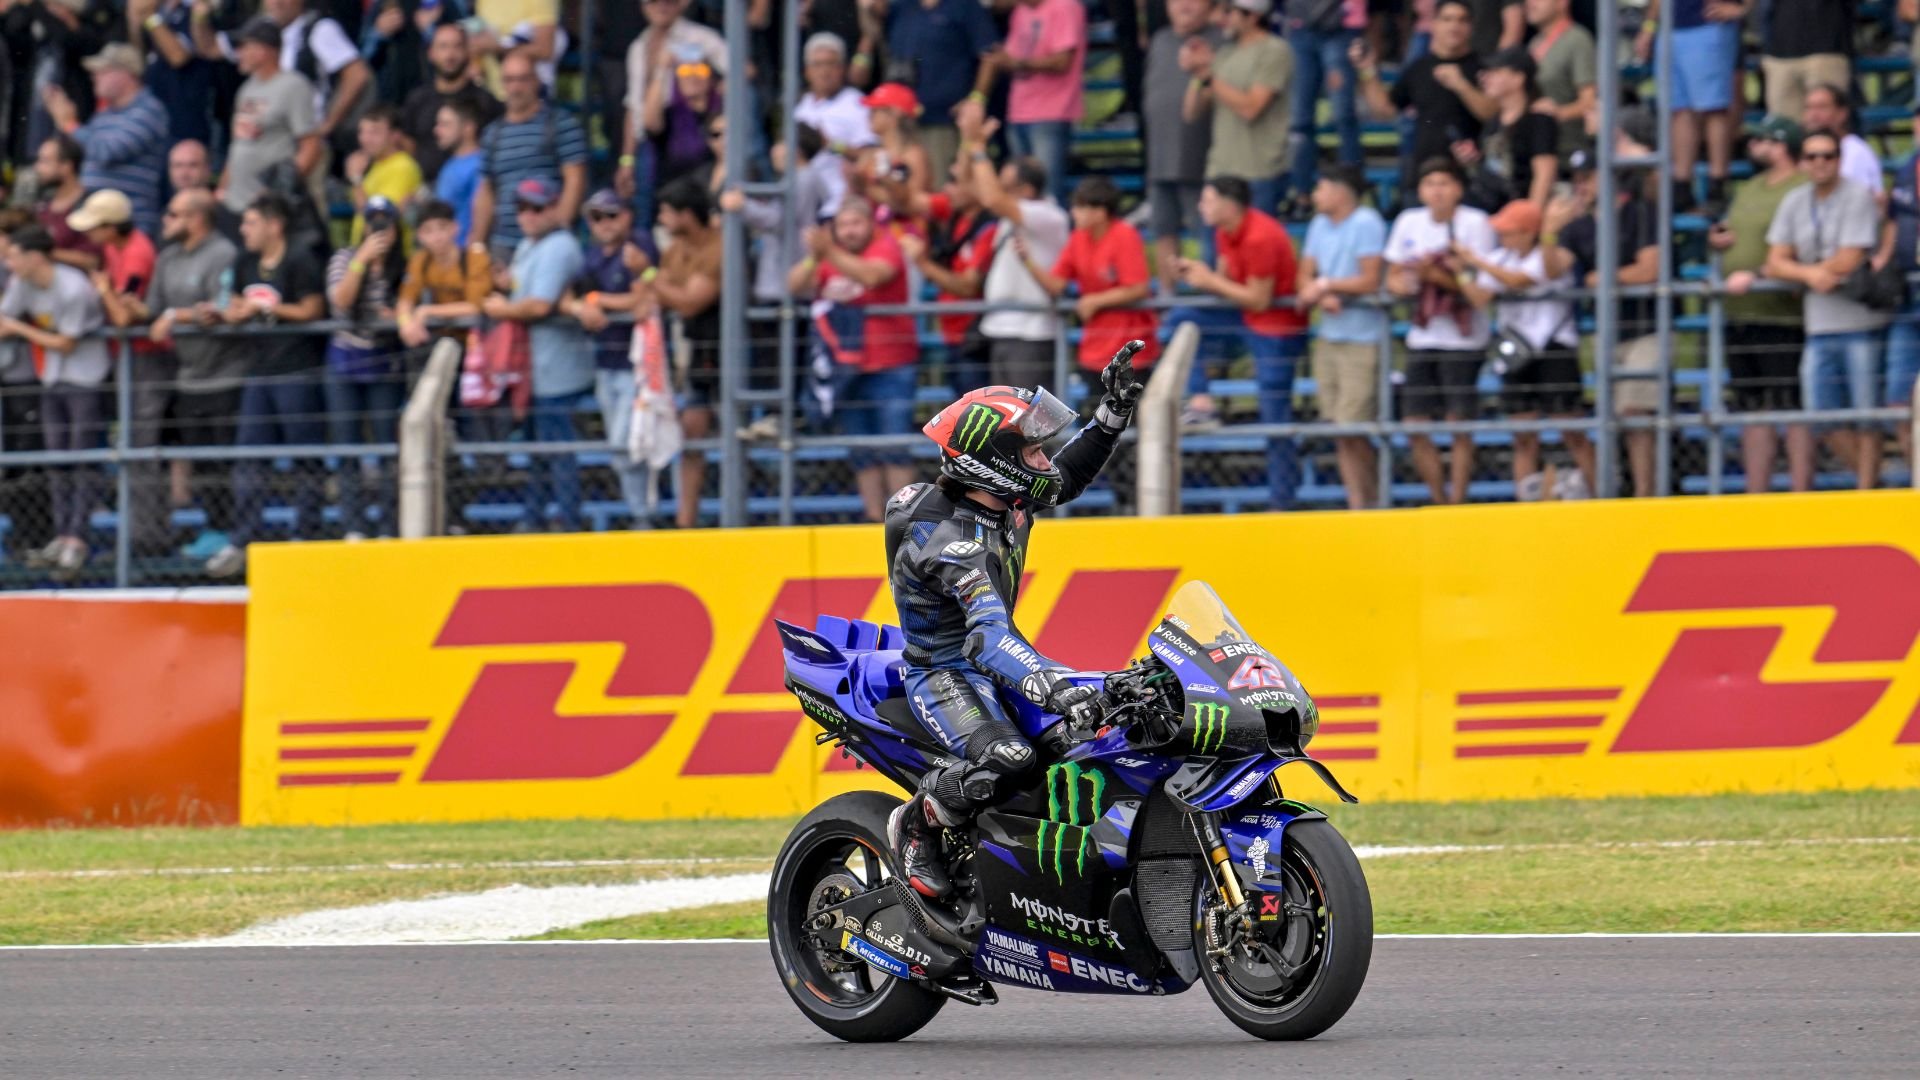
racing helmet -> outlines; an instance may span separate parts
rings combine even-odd
[[[1029,389],[1002,385],[972,390],[941,410],[922,429],[942,450],[942,474],[958,483],[1015,504],[1046,509],[1057,505],[1061,492],[1061,473],[1051,462],[1043,471],[1028,464],[1023,453],[1029,447],[1044,444],[1077,419],[1076,413],[1044,388]]]

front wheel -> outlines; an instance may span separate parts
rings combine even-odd
[[[887,975],[837,948],[837,933],[817,934],[806,925],[820,912],[891,881],[886,821],[900,799],[880,792],[850,792],[826,801],[806,816],[786,839],[772,873],[768,904],[769,942],[776,968],[792,1000],[812,1022],[835,1037],[850,1042],[893,1042],[915,1033],[932,1019],[947,999],[912,983]]]
[[[1195,896],[1195,951],[1202,959],[1202,980],[1214,1001],[1233,1023],[1258,1038],[1279,1041],[1304,1040],[1322,1033],[1345,1015],[1359,993],[1369,969],[1373,939],[1373,917],[1369,891],[1358,861],[1344,838],[1325,820],[1312,819],[1290,823],[1285,829],[1278,912],[1264,911],[1275,891],[1250,895],[1256,929],[1250,939],[1236,926],[1237,916],[1218,898],[1208,875],[1201,874]]]

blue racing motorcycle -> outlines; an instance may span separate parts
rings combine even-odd
[[[892,873],[886,823],[898,797],[864,790],[831,798],[803,818],[784,843],[772,875],[767,916],[772,957],[790,996],[813,1023],[844,1041],[893,1041],[923,1028],[949,999],[980,1006],[998,1001],[995,984],[1062,992],[1167,995],[1202,983],[1233,1024],[1271,1041],[1312,1038],[1339,1020],[1357,997],[1369,968],[1373,931],[1369,889],[1352,850],[1321,812],[1283,796],[1276,771],[1292,761],[1311,767],[1343,801],[1357,802],[1305,748],[1318,728],[1318,711],[1294,674],[1244,632],[1210,587],[1194,581],[1181,588],[1149,638],[1149,654],[1122,671],[1086,677],[1102,686],[1106,708],[1098,730],[1078,731],[1016,695],[1005,695],[1009,715],[1035,743],[1056,755],[1032,788],[942,836],[956,888],[947,901],[928,901]],[[788,687],[828,741],[911,793],[923,775],[953,760],[918,721],[902,687],[901,633],[893,627],[823,615],[811,631],[781,622]]]

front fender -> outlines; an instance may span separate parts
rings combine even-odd
[[[1255,888],[1277,888],[1279,863],[1286,827],[1293,822],[1301,820],[1326,819],[1322,812],[1306,804],[1284,799],[1271,799],[1260,805],[1244,804],[1222,816],[1219,827],[1242,883]]]

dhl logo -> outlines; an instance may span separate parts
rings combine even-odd
[[[1814,665],[1875,665],[1876,677],[1860,678],[1858,666],[1837,670],[1833,678],[1781,681],[1762,677],[1786,630],[1781,623],[1682,628],[1608,748],[1611,753],[1735,750],[1808,747],[1851,730],[1874,710],[1892,683],[1892,667],[1906,661],[1920,632],[1920,563],[1902,549],[1880,545],[1671,552],[1657,554],[1623,609],[1627,614],[1829,608],[1834,614],[1811,657]],[[1455,720],[1456,734],[1470,736],[1453,749],[1456,759],[1579,755],[1589,750],[1624,686],[1459,692],[1454,704],[1470,714]],[[1917,705],[1894,742],[1920,745],[1920,711]],[[1481,706],[1544,708],[1542,715],[1479,715]],[[1481,742],[1477,735],[1493,731],[1516,741]]]
[[[431,644],[434,649],[491,650],[443,727],[435,718],[292,719],[279,723],[280,787],[393,784],[412,774],[422,784],[599,778],[630,768],[651,753],[676,722],[702,725],[678,772],[682,777],[767,775],[775,771],[805,718],[794,702],[764,708],[766,696],[783,694],[781,655],[773,618],[809,625],[818,612],[864,613],[885,588],[879,577],[795,578],[783,582],[725,684],[724,697],[760,698],[761,708],[680,708],[705,666],[716,659],[712,618],[699,595],[679,585],[658,583],[468,589],[460,594]],[[1452,691],[1454,757],[1461,759],[1572,757],[1601,746],[1615,754],[1807,747],[1851,730],[1879,705],[1920,634],[1920,563],[1898,547],[1861,545],[1659,553],[1621,609],[1627,615],[1825,608],[1834,613],[1805,666],[1835,665],[1832,678],[1770,680],[1762,677],[1770,662],[1806,660],[1778,647],[1787,630],[1778,616],[1748,624],[1681,627],[1635,701],[1624,684]],[[1097,669],[1123,665],[1157,619],[1180,570],[1161,568],[1075,571],[1034,639],[1044,653],[1074,667]],[[651,700],[651,709],[598,715],[562,715],[557,707],[575,674],[576,661],[514,657],[516,647],[606,644],[622,647],[604,695]],[[1383,698],[1371,694],[1321,695],[1319,705],[1336,716],[1323,721],[1311,753],[1325,761],[1377,761]],[[1915,708],[1894,742],[1920,745],[1920,708]],[[1622,701],[1634,702],[1609,744],[1600,736]],[[430,750],[416,774],[407,766]],[[828,772],[852,767],[836,757]]]

